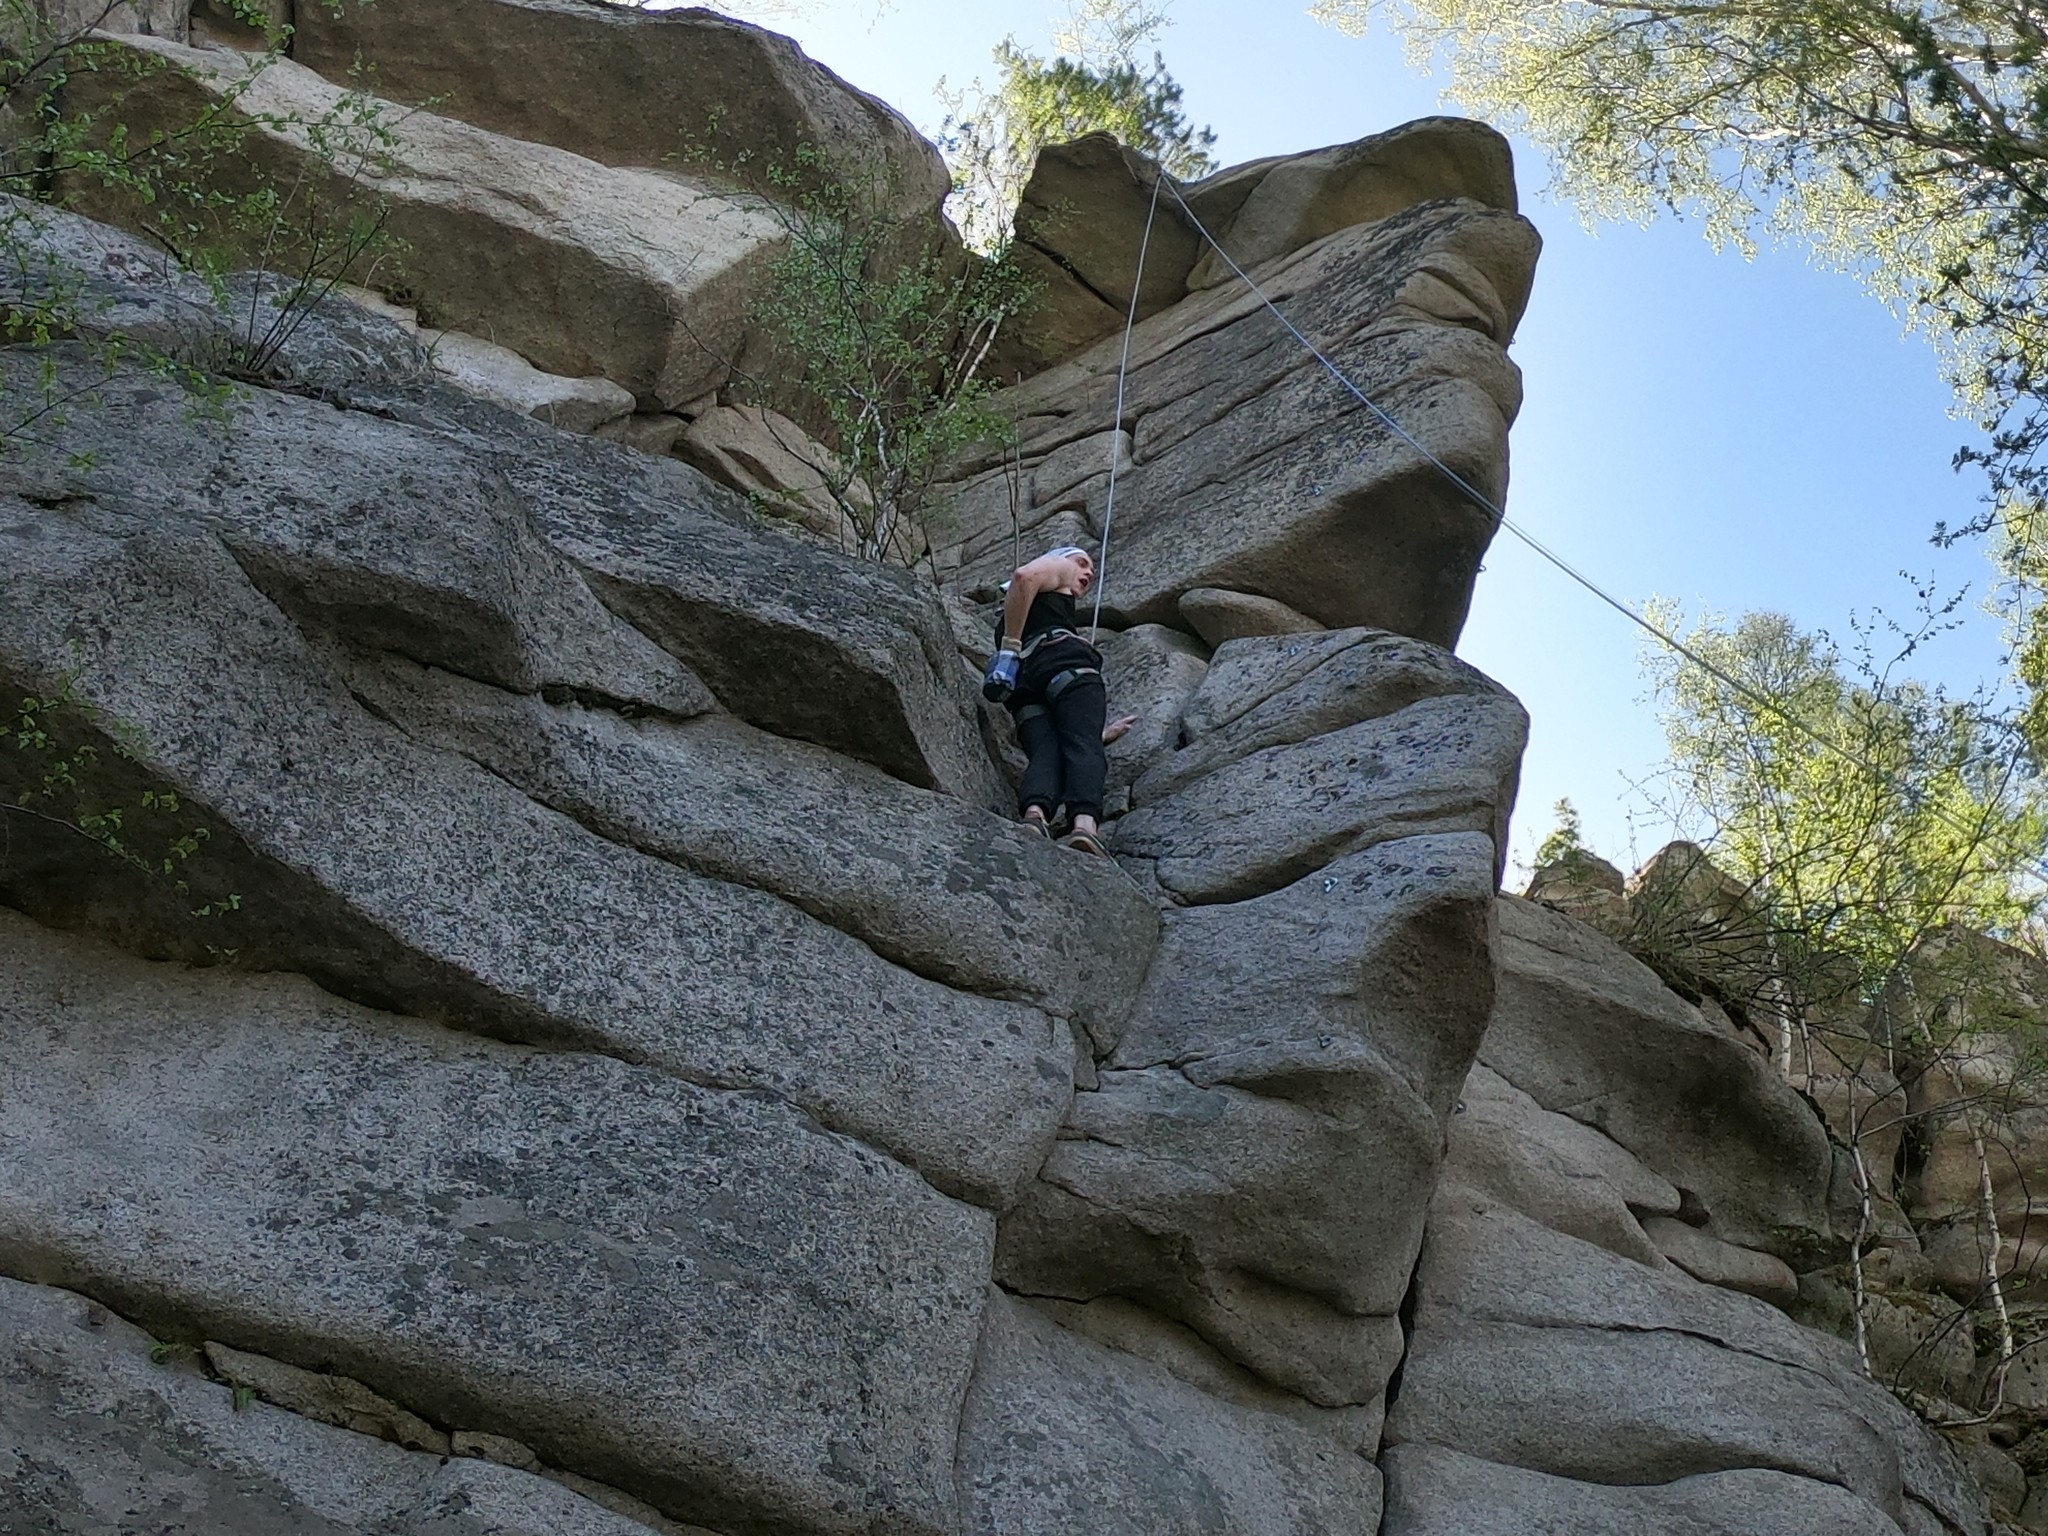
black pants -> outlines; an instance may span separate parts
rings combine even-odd
[[[1108,764],[1102,738],[1106,715],[1106,691],[1099,672],[1077,676],[1050,701],[1044,695],[1044,682],[1012,696],[1008,706],[1015,717],[1019,740],[1030,761],[1019,783],[1020,809],[1040,808],[1049,819],[1059,805],[1065,804],[1070,818],[1084,815],[1100,819]]]

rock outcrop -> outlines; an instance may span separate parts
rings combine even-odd
[[[1839,1166],[1822,1114],[1755,1048],[1592,928],[1497,892],[1527,721],[1515,699],[1450,653],[1491,524],[1421,460],[1370,430],[1259,304],[1215,276],[1187,223],[1143,284],[1128,417],[1109,421],[1109,354],[1062,355],[1009,392],[1027,484],[1015,525],[985,466],[962,466],[959,524],[923,573],[849,558],[827,512],[762,444],[799,428],[740,410],[680,360],[679,331],[742,339],[746,278],[773,240],[692,179],[732,152],[834,134],[892,168],[906,225],[936,216],[936,157],[900,120],[758,28],[560,0],[385,1],[373,10],[297,7],[295,58],[252,77],[279,102],[330,103],[358,52],[406,116],[393,196],[428,284],[405,301],[294,296],[260,273],[208,284],[100,224],[42,215],[0,300],[87,295],[65,337],[0,349],[7,396],[58,401],[0,460],[0,1096],[0,1527],[96,1536],[151,1529],[332,1536],[833,1536],[1446,1536],[1509,1531],[1981,1536],[1983,1498],[1952,1452],[1822,1332],[1844,1234]],[[1519,383],[1504,355],[1535,256],[1496,134],[1434,119],[1350,146],[1237,168],[1187,190],[1189,204],[1289,313],[1463,474],[1498,495]],[[1103,644],[1113,711],[1139,717],[1113,748],[1107,859],[1056,846],[1008,819],[1013,744],[974,690],[990,627],[982,591],[1026,543],[1092,535],[1112,461],[1120,479]],[[1106,308],[1157,171],[1115,144],[1085,140],[1044,160],[1030,234],[1043,260]],[[136,111],[207,100],[247,65],[218,9],[171,8],[128,47],[162,60]],[[293,312],[255,367],[238,316]],[[701,166],[671,141],[729,98]],[[1918,1379],[1950,1393],[1976,1366],[1952,1350]],[[1923,1341],[1902,1298],[1885,1339]],[[283,121],[251,153],[297,152]],[[2016,1464],[1973,1443],[1982,1477]]]

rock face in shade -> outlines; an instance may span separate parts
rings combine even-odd
[[[229,1536],[373,1536],[397,1530],[447,1536],[646,1536],[647,1527],[539,1476],[480,1460],[415,1453],[259,1403],[237,1403],[228,1387],[201,1376],[188,1354],[155,1361],[150,1336],[95,1303],[55,1288],[0,1279],[0,1374],[10,1389],[0,1400],[0,1519],[16,1529],[110,1536],[133,1531],[205,1531]]]
[[[963,1536],[1011,1536],[1019,1531],[1054,1536],[1176,1536],[1189,1531],[1226,1531],[1253,1536],[1345,1536],[1375,1527],[1379,1503],[1379,1476],[1371,1462],[1284,1418],[1244,1409],[1229,1411],[1159,1367],[1075,1335],[997,1293],[993,1296],[976,1377],[963,1422],[960,1458]]]
[[[1755,1053],[1714,1027],[1611,941],[1569,918],[1512,898],[1502,898],[1500,1000],[1481,1055],[1488,1066],[1539,1102],[1599,1129],[1700,1200],[1713,1235],[1806,1263],[1829,1246],[1828,1194],[1834,1167],[1825,1129],[1798,1095]]]
[[[1178,598],[1192,588],[1220,588],[1275,599],[1321,625],[1372,625],[1445,645],[1455,643],[1494,518],[1379,424],[1235,283],[1201,293],[1140,323],[1133,336],[1123,426],[1133,433],[1133,466],[1118,475],[1113,556],[1104,575],[1104,602],[1121,623],[1179,623]],[[1520,404],[1520,379],[1503,352],[1525,299],[1538,241],[1525,220],[1504,211],[1457,202],[1428,204],[1332,234],[1257,269],[1259,284],[1296,325],[1435,455],[1489,497],[1505,494],[1507,428]],[[1109,430],[1115,412],[1119,335],[997,397],[1021,428],[1025,467]],[[1007,572],[1014,527],[1003,467],[994,463],[957,488],[954,527],[935,555],[950,584],[967,593],[990,587]],[[1107,475],[1034,496],[1018,515],[1026,542],[1044,544],[1055,532],[1085,545],[1099,539],[1107,500]]]
[[[824,1530],[951,1530],[953,1423],[973,1362],[992,1219],[937,1192],[910,1170],[761,1094],[704,1088],[599,1055],[523,1050],[366,1012],[289,978],[245,978],[131,960],[6,913],[3,920],[5,1104],[0,1250],[12,1270],[89,1293],[173,1335],[182,1330],[304,1363],[330,1363],[441,1424],[515,1437],[553,1464],[624,1487],[669,1512],[721,1524],[745,1516]]]
[[[80,343],[0,354],[9,396],[95,385],[0,459],[0,706],[41,723],[1,747],[0,876],[0,1527],[100,1534],[175,1528],[243,1536],[1182,1536],[1521,1535],[1986,1536],[1982,1498],[1951,1453],[1826,1338],[1759,1299],[1833,1326],[1847,1206],[1819,1114],[1730,1030],[1570,917],[1496,896],[1525,720],[1512,698],[1450,653],[1492,521],[1376,428],[1201,251],[1178,211],[1153,231],[1125,415],[1112,421],[1114,335],[1009,390],[1022,460],[963,467],[955,524],[919,572],[861,563],[662,453],[698,452],[746,491],[720,369],[682,361],[677,333],[743,342],[746,252],[675,272],[690,250],[740,251],[681,140],[715,108],[710,160],[824,140],[890,166],[909,245],[929,245],[943,173],[901,121],[761,31],[722,18],[542,0],[384,0],[340,15],[301,5],[298,62],[265,79],[280,103],[329,104],[358,48],[394,100],[421,102],[393,186],[445,305],[501,315],[472,329],[588,386],[556,425],[451,388],[404,323],[331,297],[212,415],[160,371],[102,367]],[[1536,251],[1491,130],[1435,119],[1352,145],[1234,168],[1186,190],[1188,204],[1307,331],[1460,473],[1497,496],[1519,384],[1505,355]],[[1112,752],[1113,861],[1054,846],[1010,823],[1002,726],[976,698],[993,579],[1046,545],[1098,539],[1113,466],[1118,494],[1102,643],[1112,707],[1140,720]],[[1025,226],[1079,340],[1123,312],[1156,173],[1111,143],[1049,152]],[[73,273],[97,301],[79,337],[126,331],[202,368],[224,357],[234,311],[136,241],[70,218],[44,232],[55,269],[0,277],[6,296]],[[226,35],[213,0],[138,44],[206,71],[243,67],[161,39]],[[1870,1313],[1880,1362],[1934,1336],[1887,1299]],[[1966,1338],[1913,1382],[1963,1392],[1978,1372]],[[2022,1499],[2015,1461],[1984,1442],[1971,1452],[2008,1507]],[[126,846],[155,876],[80,831],[108,808]],[[1934,1262],[1897,1245],[1868,1255],[1873,1274]],[[228,292],[266,302],[275,279],[237,275]]]

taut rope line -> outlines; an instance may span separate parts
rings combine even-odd
[[[1151,233],[1154,225],[1161,183],[1166,179],[1166,173],[1156,168],[1128,311],[1117,378],[1115,414],[1109,439],[1109,474],[1103,528],[1100,543],[1101,558],[1095,576],[1096,596],[1091,619],[1090,644],[1097,640],[1109,550],[1118,464],[1118,433],[1122,432],[1125,400],[1125,388],[1131,344]]]
[[[1170,189],[1182,212],[1207,244],[1304,350],[1391,432],[1491,516],[1496,529],[1504,528],[1563,574],[1659,642],[1799,734],[1880,782],[1899,789],[1898,781],[1873,762],[1828,737],[1738,679],[1623,600],[1615,597],[1509,518],[1502,507],[1421,444],[1298,329],[1205,226],[1173,182]],[[1110,473],[1094,619],[1098,625],[1107,562],[1116,473],[1116,431],[1121,431],[1130,348],[1142,275],[1161,183],[1168,179],[1162,170],[1155,179],[1124,338],[1117,383],[1116,418],[1112,428]],[[1932,809],[1953,830],[1972,837],[1979,835],[1938,805]],[[2048,881],[2048,865],[2035,860],[2035,873]]]

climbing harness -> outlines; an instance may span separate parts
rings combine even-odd
[[[1028,720],[1049,714],[1051,705],[1073,685],[1088,676],[1101,677],[1101,669],[1097,667],[1075,667],[1062,670],[1049,679],[1042,690],[1043,702],[1024,705],[1015,710],[1015,719],[1019,725]]]

